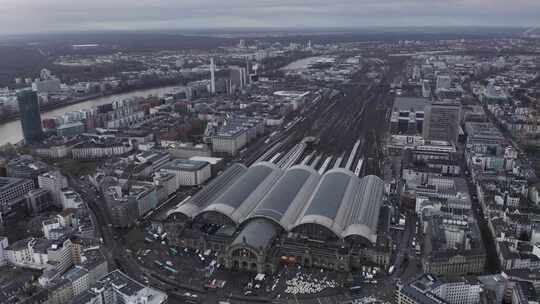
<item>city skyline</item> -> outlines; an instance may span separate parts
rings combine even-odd
[[[342,0],[335,2],[298,0],[294,1],[255,1],[236,0],[224,2],[217,2],[209,0],[197,1],[188,0],[180,1],[137,1],[136,3],[119,0],[113,2],[100,0],[82,3],[62,0],[58,1],[46,1],[28,0],[20,1],[8,0],[3,3],[0,12],[5,16],[0,34],[79,31],[187,29],[236,28],[294,28],[298,27],[333,28],[405,27],[440,26],[489,26],[534,27],[540,25],[540,2],[531,0],[514,1],[512,6],[508,6],[506,1],[498,0],[460,0],[438,1],[416,0],[407,2],[392,0],[375,1],[371,0],[354,1]]]
[[[257,1],[163,0],[70,2],[66,0],[3,0],[0,10],[4,17],[0,34],[0,304],[173,304],[177,303],[370,304],[537,304],[540,297],[540,25],[540,0],[335,0],[261,0]]]

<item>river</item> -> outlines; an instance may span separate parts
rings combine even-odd
[[[297,60],[293,62],[280,69],[285,70],[300,70],[309,68],[309,66],[315,63],[319,60],[326,58],[322,56],[315,56],[313,57],[309,57]]]
[[[132,91],[131,92],[112,95],[101,97],[70,105],[41,113],[41,119],[62,115],[67,112],[75,111],[83,109],[89,109],[96,106],[109,103],[118,99],[125,99],[130,97],[139,96],[145,97],[151,95],[161,96],[167,93],[174,91],[179,86],[168,86],[164,87]],[[23,138],[20,120],[16,120],[0,124],[0,146],[10,143],[16,143],[22,140]]]

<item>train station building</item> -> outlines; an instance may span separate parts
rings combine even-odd
[[[206,250],[210,249],[218,253],[218,263],[228,268],[247,271],[273,273],[281,263],[345,271],[370,263],[388,267],[391,253],[391,243],[388,235],[390,212],[388,207],[384,206],[384,182],[376,176],[367,176],[360,178],[347,169],[339,168],[332,169],[321,175],[309,166],[297,165],[284,170],[269,162],[259,162],[248,168],[239,164],[234,164],[186,202],[169,212],[166,227],[170,239],[179,246]]]

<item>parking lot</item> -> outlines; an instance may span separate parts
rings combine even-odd
[[[203,252],[186,248],[169,246],[166,239],[154,238],[153,234],[143,230],[136,234],[132,233],[125,237],[130,239],[130,248],[126,250],[126,255],[136,261],[147,273],[143,278],[145,284],[149,284],[167,291],[192,296],[196,295],[198,300],[202,303],[209,299],[222,300],[231,300],[235,303],[264,299],[279,303],[340,303],[368,296],[374,296],[379,299],[388,300],[392,298],[394,286],[394,280],[381,270],[373,274],[374,268],[366,268],[352,274],[325,270],[318,268],[305,268],[295,265],[282,265],[275,274],[262,276],[252,273],[228,270],[217,263],[216,252],[209,251]],[[355,293],[351,295],[350,286],[358,286]],[[351,283],[351,277],[356,278]]]
[[[143,230],[136,233],[132,232],[126,236],[130,244],[129,249],[126,249],[126,255],[136,261],[143,269],[147,269],[147,275],[143,277],[144,283],[152,285],[156,282],[155,278],[163,278],[162,282],[157,287],[164,289],[168,287],[179,292],[204,293],[220,299],[224,299],[232,297],[265,298],[280,302],[286,302],[300,300],[309,302],[313,300],[328,298],[329,303],[336,303],[350,299],[347,284],[348,274],[314,268],[307,269],[297,266],[283,265],[276,274],[263,276],[252,273],[227,270],[216,262],[216,252],[209,251],[203,252],[186,248],[169,246],[166,240],[156,239],[152,234]],[[364,290],[377,289],[374,284],[367,282]],[[175,284],[167,284],[168,281]]]

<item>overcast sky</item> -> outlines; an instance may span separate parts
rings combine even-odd
[[[492,26],[540,26],[540,0],[0,0],[0,33],[5,34],[28,32],[94,30],[165,29],[221,28],[226,27],[366,27],[391,26],[465,26],[469,25]]]

